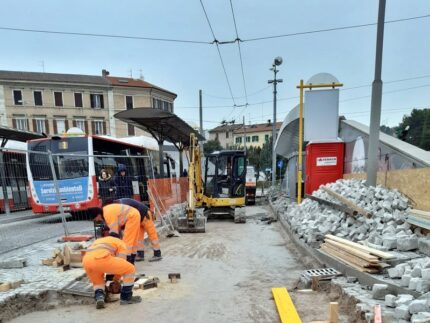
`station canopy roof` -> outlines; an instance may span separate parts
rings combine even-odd
[[[115,114],[115,118],[141,129],[151,134],[158,142],[166,140],[176,145],[181,145],[187,148],[190,144],[190,134],[195,133],[200,141],[206,139],[193,128],[191,126],[176,115],[172,113],[149,107],[144,108],[142,107],[119,112]]]
[[[45,138],[46,136],[45,134],[32,132],[10,128],[8,127],[0,126],[0,139],[4,142],[8,140],[12,140],[16,141],[25,142],[29,140]]]

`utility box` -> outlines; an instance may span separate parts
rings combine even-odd
[[[344,142],[340,141],[322,142],[310,142],[306,147],[306,166],[305,189],[306,194],[310,195],[322,185],[333,182],[343,177],[344,161]]]

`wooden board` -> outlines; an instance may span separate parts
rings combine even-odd
[[[274,297],[278,312],[282,323],[303,323],[299,316],[290,296],[286,288],[272,288],[272,292]]]
[[[312,195],[305,195],[305,197],[313,200],[321,204],[327,205],[328,206],[333,209],[338,210],[347,214],[351,216],[354,216],[358,214],[357,211],[354,210],[344,205],[335,203]]]
[[[358,250],[353,247],[328,239],[325,239],[325,243],[329,244],[342,249],[349,253],[354,255],[355,256],[363,259],[369,262],[379,262],[379,258],[368,253]]]
[[[359,258],[355,257],[351,255],[341,253],[339,250],[329,247],[326,245],[322,245],[321,249],[330,254],[336,256],[336,257],[341,259],[345,262],[350,264],[354,264],[354,265],[363,269],[372,268],[370,267],[375,267],[378,265],[372,264],[371,264]]]
[[[331,254],[331,250],[323,250],[325,253],[336,259],[353,268],[361,272],[376,273],[380,272],[379,271],[374,269],[365,268],[361,267],[349,262],[342,258],[332,253]]]
[[[338,304],[338,302],[330,302],[329,307],[329,320],[327,320],[331,323],[338,323],[339,321]]]
[[[351,261],[363,267],[371,267],[380,268],[379,263],[380,262],[369,262],[353,255],[345,251],[330,245],[324,244],[325,248],[327,248],[331,249],[338,254],[346,259],[351,259]]]
[[[69,265],[71,262],[71,255],[72,251],[68,244],[66,244],[64,245],[63,254],[64,257],[63,261],[64,265]]]
[[[350,200],[341,195],[325,186],[321,186],[322,189],[329,194],[350,208],[356,211],[357,213],[362,215],[368,218],[372,217],[372,214],[368,211],[360,207]]]
[[[326,235],[325,237],[332,240],[345,244],[346,244],[362,251],[367,252],[373,255],[375,255],[384,259],[391,259],[396,258],[391,254],[387,253],[376,249],[367,247],[353,242],[348,240],[331,235]]]

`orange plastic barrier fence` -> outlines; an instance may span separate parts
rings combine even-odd
[[[162,214],[163,214],[172,206],[175,204],[182,203],[187,200],[188,182],[188,177],[182,177],[178,179],[175,178],[151,179],[148,180],[148,184],[150,207],[153,213],[157,214],[157,207]]]

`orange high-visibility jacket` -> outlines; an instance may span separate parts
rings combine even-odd
[[[122,204],[118,204],[110,204],[104,207],[103,208],[103,217],[105,221],[111,232],[119,234],[122,227],[126,225],[126,223],[138,223],[140,226],[140,214],[138,210],[134,208],[127,205]]]
[[[127,252],[126,244],[121,240],[117,238],[108,236],[109,237],[105,237],[97,239],[87,250],[84,257],[91,257],[94,259],[99,259],[104,258],[110,255],[113,256],[124,256]]]
[[[111,232],[119,234],[123,227],[125,227],[122,239],[125,243],[127,248],[126,256],[137,252],[138,245],[138,241],[140,226],[140,214],[138,210],[134,208],[127,205],[121,204],[111,204],[103,207],[103,216],[105,221]]]

